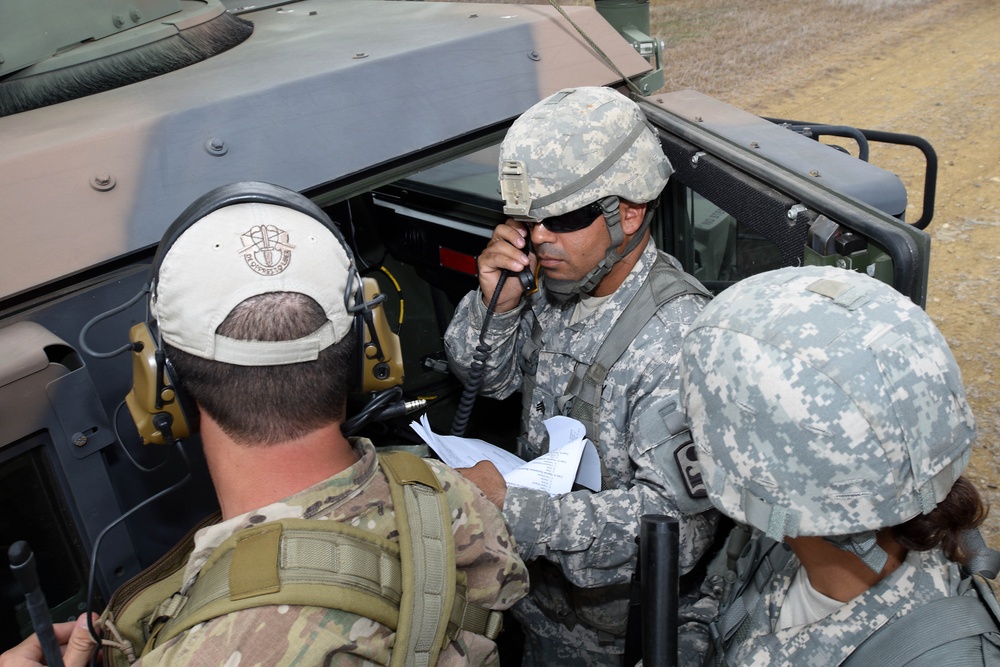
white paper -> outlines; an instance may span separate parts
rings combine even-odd
[[[585,443],[581,453],[579,465],[575,479],[576,483],[596,491],[601,490],[601,471],[600,460],[595,447],[586,437],[585,426],[578,420],[564,416],[556,416],[545,420],[544,424],[549,435],[550,451],[558,450],[565,446],[581,441]]]
[[[517,486],[541,490],[553,495],[560,495],[569,492],[575,482],[596,491],[600,491],[600,462],[594,445],[585,438],[585,429],[582,423],[569,417],[555,417],[545,421],[550,441],[550,451],[528,463],[510,452],[479,439],[440,435],[433,432],[426,415],[422,415],[419,422],[412,422],[411,427],[440,458],[446,464],[455,468],[470,467],[483,460],[488,460],[495,465],[509,486]]]
[[[421,416],[420,422],[411,422],[411,426],[424,441],[446,464],[454,468],[470,467],[483,460],[490,460],[503,475],[524,464],[524,461],[517,456],[483,440],[453,436],[435,434],[431,428],[426,414]]]

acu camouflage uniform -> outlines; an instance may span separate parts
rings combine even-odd
[[[778,631],[774,628],[799,564],[783,538],[818,535],[859,556],[874,572],[882,571],[885,553],[874,542],[876,531],[899,525],[920,514],[929,513],[945,498],[968,462],[976,427],[962,387],[960,371],[942,335],[920,308],[885,284],[859,273],[830,267],[783,268],[746,279],[719,294],[691,326],[684,339],[681,356],[682,395],[710,499],[720,510],[740,523],[755,527],[733,573],[723,550],[713,564],[705,589],[709,594],[681,617],[681,664],[701,664],[711,636],[720,665],[839,665],[884,626],[910,643],[918,639],[900,619],[940,599],[970,595],[978,612],[997,608],[987,585],[980,594],[938,547],[925,552],[910,551],[901,567],[823,619]],[[1000,664],[1000,637],[992,611],[972,635],[930,650],[913,665]]]
[[[978,593],[956,564],[946,560],[939,549],[924,552],[910,551],[902,565],[885,578],[826,617],[812,623],[776,630],[779,614],[786,595],[801,564],[784,542],[775,542],[756,529],[737,565],[737,580],[752,579],[748,586],[760,595],[755,606],[715,653],[720,665],[763,667],[775,665],[794,665],[798,667],[829,667],[843,664],[863,642],[884,627],[937,600],[963,595],[977,597]],[[704,588],[710,594],[681,617],[679,666],[696,666],[717,663],[705,661],[706,650],[711,642],[708,622],[715,619],[721,595],[722,610],[727,609],[736,601],[737,588],[730,588],[727,596],[723,575],[710,576]],[[937,647],[908,662],[911,667],[970,667],[974,665],[1000,665],[1000,631],[960,638]],[[778,570],[771,571],[770,565],[783,563]],[[717,623],[714,632],[722,632]]]
[[[363,617],[334,609],[302,606],[270,605],[234,612],[197,625],[153,650],[135,664],[147,667],[154,665],[227,665],[323,665],[334,664],[389,665],[395,634],[391,629]],[[291,497],[199,531],[185,571],[183,593],[189,588],[216,547],[235,532],[276,519],[297,518],[343,522],[397,542],[397,529],[388,483],[377,462],[374,446],[366,439],[356,438],[352,443],[361,460],[346,470]],[[455,472],[436,461],[428,461],[444,488],[452,514],[457,570],[467,575],[469,601],[496,610],[504,610],[527,593],[527,574],[497,510],[479,491]],[[496,644],[485,637],[462,630],[441,653],[437,665],[498,665]]]
[[[681,335],[708,300],[703,296],[683,295],[650,312],[648,322],[608,373],[600,402],[598,452],[606,470],[603,492],[580,490],[558,497],[523,488],[508,488],[503,511],[525,562],[538,559],[531,569],[532,594],[513,609],[525,630],[558,644],[558,654],[540,658],[538,664],[566,664],[570,655],[580,659],[580,649],[598,654],[592,660],[616,665],[623,650],[630,580],[635,564],[639,518],[646,513],[680,516],[680,565],[685,573],[697,562],[713,537],[714,513],[700,514],[709,504],[689,497],[674,457],[675,443],[665,421],[680,410],[677,365]],[[626,281],[595,312],[570,325],[575,299],[557,306],[546,300],[544,276],[539,290],[513,310],[493,317],[485,339],[492,346],[481,394],[501,399],[520,389],[525,370],[520,354],[537,320],[543,334],[537,360],[528,372],[534,373],[534,393],[525,397],[518,454],[529,461],[548,450],[544,419],[565,412],[561,401],[577,363],[591,363],[616,319],[636,294],[659,252],[650,240]],[[471,359],[479,340],[485,309],[478,291],[464,297],[444,338],[454,372],[468,373],[461,361]],[[575,610],[567,598],[570,588],[578,604]],[[661,253],[661,261],[675,262]]]

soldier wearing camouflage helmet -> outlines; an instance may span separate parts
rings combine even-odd
[[[735,529],[703,588],[706,595],[682,628],[682,664],[769,665],[904,665],[1000,664],[996,601],[987,583],[972,573],[980,571],[994,577],[997,553],[986,549],[976,528],[986,515],[973,483],[962,477],[976,432],[958,367],[942,335],[921,309],[889,286],[863,274],[830,267],[782,268],[749,278],[722,292],[699,316],[684,338],[681,359],[682,392],[709,496],[717,508],[746,528]],[[701,661],[708,644],[715,658]]]
[[[531,107],[510,128],[500,148],[499,175],[508,221],[498,226],[478,259],[479,289],[462,299],[444,338],[452,370],[465,380],[481,337],[493,348],[485,363],[481,395],[503,399],[520,389],[523,405],[518,454],[529,460],[548,450],[544,419],[561,414],[581,420],[602,461],[602,492],[579,490],[557,498],[523,488],[506,488],[495,468],[485,462],[463,472],[502,508],[531,574],[532,593],[513,610],[526,634],[524,665],[619,665],[622,659],[630,582],[636,559],[635,539],[642,514],[665,514],[681,518],[682,570],[693,568],[711,540],[715,518],[687,464],[689,443],[678,398],[677,358],[681,334],[711,296],[653,243],[649,228],[656,202],[672,171],[656,135],[637,104],[612,89],[591,87],[562,90]],[[528,269],[538,273],[538,291],[528,294],[517,279],[506,280],[498,292],[500,275]],[[495,299],[495,313],[487,319],[487,305]]]
[[[150,303],[173,377],[197,406],[204,453],[222,514],[204,526],[166,558],[122,588],[102,617],[105,665],[496,665],[500,613],[527,592],[527,575],[500,513],[469,481],[439,462],[378,452],[367,438],[345,438],[346,399],[361,349],[356,340],[357,316],[373,304],[360,302],[352,253],[325,212],[296,192],[264,183],[243,183],[217,188],[191,205],[168,230],[154,260]],[[26,667],[42,660],[34,637],[0,657],[2,667]],[[89,659],[85,625],[74,630],[66,667],[81,667]],[[60,624],[56,637],[66,642],[72,624]]]

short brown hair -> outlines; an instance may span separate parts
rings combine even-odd
[[[165,350],[183,390],[233,439],[243,444],[268,445],[301,437],[312,431],[343,419],[352,371],[351,363],[355,348],[355,332],[350,331],[342,340],[320,352],[315,361],[273,366],[242,366],[203,359],[166,345]],[[217,333],[234,339],[268,341],[292,340],[311,334],[328,319],[316,300],[303,294],[287,292],[275,292],[255,296],[240,303],[218,327]]]

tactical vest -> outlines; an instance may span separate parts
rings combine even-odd
[[[176,547],[114,594],[101,620],[113,622],[105,629],[105,665],[124,667],[198,623],[240,610],[266,605],[300,605],[338,609],[371,619],[397,632],[390,667],[435,665],[439,652],[463,629],[495,639],[501,629],[502,613],[467,602],[465,574],[456,570],[450,511],[444,492],[432,469],[421,458],[397,451],[377,457],[388,480],[397,522],[398,544],[367,531],[335,521],[285,519],[255,526],[235,533],[214,550],[186,596],[178,593],[197,530],[218,520],[218,513],[193,529]]]
[[[988,548],[975,530],[976,535],[967,535],[976,550],[970,567],[976,572],[963,577],[959,583],[957,596],[941,598],[894,618],[871,634],[840,664],[844,667],[860,667],[870,665],[881,667],[903,667],[925,653],[954,641],[989,633],[1000,637],[1000,606],[994,592],[984,577],[995,578],[999,553]],[[736,568],[736,549],[727,544],[727,571],[724,577],[726,588],[723,592],[718,617],[710,624],[710,635],[713,642],[704,664],[720,667],[730,664],[726,659],[728,650],[741,644],[749,638],[758,606],[763,604],[773,576],[783,570],[792,556],[792,552],[771,538],[760,538],[747,550],[742,549],[751,539],[749,530],[739,526],[734,532],[741,554],[738,560],[748,566]]]
[[[712,298],[711,293],[693,277],[672,265],[662,253],[657,253],[656,259],[635,295],[607,333],[591,364],[577,363],[570,381],[557,405],[561,413],[578,420],[585,426],[587,438],[596,444],[600,442],[600,427],[599,420],[601,395],[607,375],[657,310],[665,303],[685,295],[699,295]],[[522,346],[519,364],[522,371],[522,415],[530,414],[539,351],[542,343],[542,329],[535,319],[530,339]],[[614,488],[603,460],[601,460],[602,489]],[[528,429],[525,421],[521,429]]]

